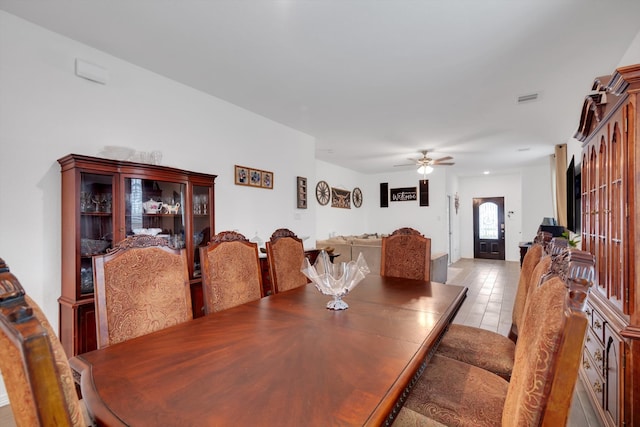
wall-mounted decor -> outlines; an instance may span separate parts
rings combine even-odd
[[[256,169],[243,166],[235,165],[234,171],[235,177],[234,181],[236,185],[242,185],[268,189],[273,189],[274,181],[274,177],[273,172]]]
[[[380,183],[380,206],[381,208],[385,208],[389,207],[389,189],[388,191],[389,186],[388,183]]]
[[[390,189],[390,198],[392,202],[401,201],[413,201],[417,200],[417,194],[416,187],[407,187],[403,188],[394,188]]]
[[[419,206],[429,206],[429,180],[423,179],[419,181]]]
[[[261,170],[250,169],[249,174],[250,179],[249,180],[249,184],[252,186],[261,186],[262,174]]]
[[[236,165],[235,168],[235,184],[238,185],[248,185],[249,181],[249,169],[245,167]]]
[[[262,175],[261,186],[268,189],[273,189],[273,176],[272,172],[262,171]]]
[[[351,201],[351,191],[335,188],[331,188],[331,207],[350,209]]]
[[[362,206],[363,199],[362,192],[359,187],[355,187],[352,193],[353,203],[354,207],[359,208]]]
[[[454,203],[456,215],[458,213],[459,207],[459,196],[457,192],[456,193],[454,199]]]
[[[302,209],[307,209],[307,178],[298,176],[296,181],[297,185],[297,208]]]
[[[326,181],[319,181],[316,186],[316,199],[320,205],[327,205],[330,199],[330,187]]]

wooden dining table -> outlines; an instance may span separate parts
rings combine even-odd
[[[392,422],[414,380],[421,374],[438,342],[466,296],[467,287],[439,283],[369,275],[343,299],[350,307],[341,311],[328,310],[325,305],[332,298],[322,294],[311,284],[203,317],[143,336],[74,357],[70,361],[73,370],[80,375],[81,392],[87,408],[101,426],[291,426],[384,425]]]

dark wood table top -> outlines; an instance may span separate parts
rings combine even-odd
[[[163,426],[243,426],[276,425],[280,426],[377,425],[383,424],[413,378],[420,369],[466,296],[467,289],[459,286],[369,275],[344,300],[351,306],[342,312],[325,309],[330,297],[322,294],[311,284],[102,349],[79,355],[70,360],[72,368],[81,374],[81,389],[85,403],[100,425]]]

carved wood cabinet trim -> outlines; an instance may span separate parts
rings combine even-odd
[[[581,375],[604,424],[608,426],[640,425],[640,291],[636,290],[640,279],[640,249],[640,232],[637,219],[640,214],[640,195],[638,187],[640,180],[640,149],[637,102],[640,91],[640,64],[619,68],[610,76],[596,78],[583,104],[578,129],[574,137],[582,142],[581,220],[582,248],[596,256],[596,280],[589,302],[591,321],[585,344]]]

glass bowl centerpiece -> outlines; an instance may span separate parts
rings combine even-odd
[[[311,280],[319,291],[323,294],[333,296],[333,300],[329,301],[326,307],[332,310],[343,310],[349,308],[348,304],[341,299],[348,294],[370,271],[362,254],[360,253],[356,261],[332,263],[329,256],[326,251],[322,250],[318,255],[313,266],[306,257],[302,270],[303,274]]]

